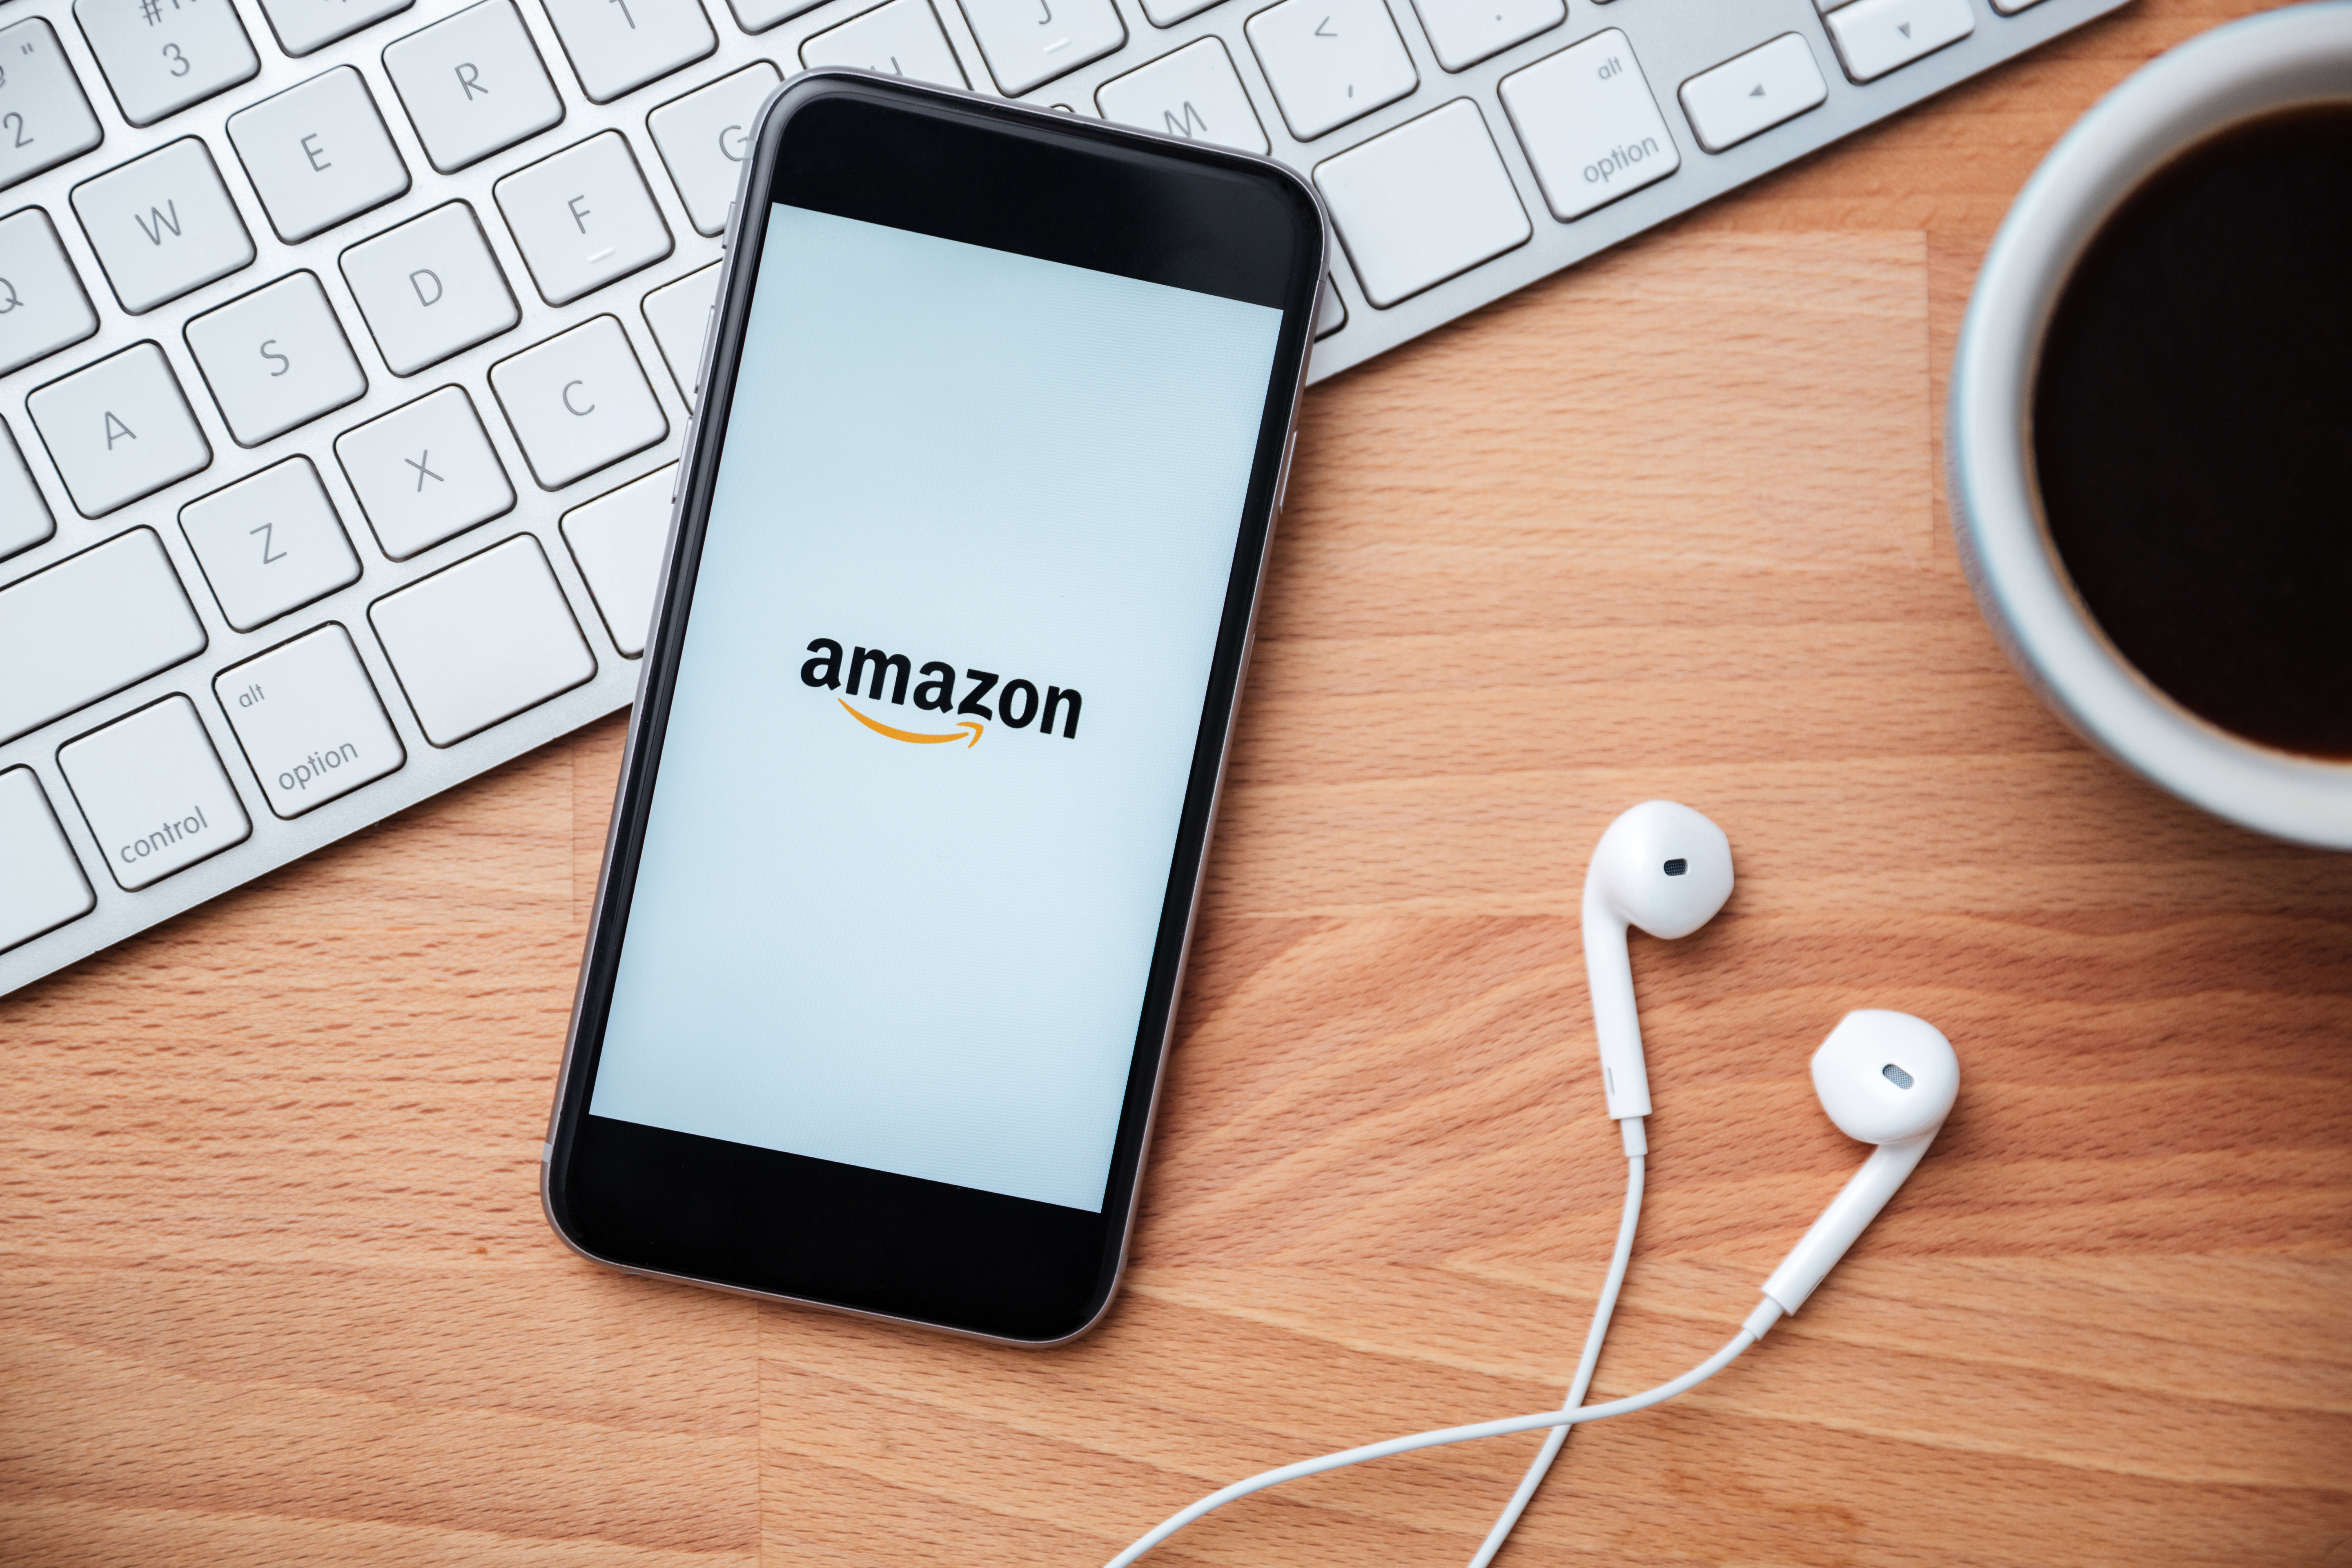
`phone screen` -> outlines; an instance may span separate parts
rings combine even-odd
[[[1101,1213],[1284,313],[1269,306],[779,204],[769,218],[590,1103],[594,1116]]]

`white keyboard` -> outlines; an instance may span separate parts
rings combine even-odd
[[[1272,154],[1312,174],[1339,236],[1311,374],[1339,371],[1856,130],[2116,5],[2114,0],[16,0],[0,6],[0,993],[5,993],[626,704],[633,696],[682,431],[748,118],[782,75],[819,64],[877,68]]]

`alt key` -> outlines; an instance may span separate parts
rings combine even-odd
[[[290,819],[400,769],[406,755],[345,628],[331,623],[215,676],[215,691],[275,814]]]

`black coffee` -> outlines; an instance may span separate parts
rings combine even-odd
[[[2034,392],[2032,443],[2046,515],[2060,557],[2089,609],[2126,659],[2186,708],[2248,739],[2296,752],[2352,759],[2352,105],[2278,113],[2223,132],[2162,168],[2105,225],[2065,286],[2046,338]]]

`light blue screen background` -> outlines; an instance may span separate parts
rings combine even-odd
[[[1099,1212],[1280,321],[1278,310],[779,205],[768,235],[591,1110],[593,1114]],[[811,689],[799,676],[818,637],[954,665],[980,668],[1084,693],[1076,739],[990,723],[978,744],[907,744],[870,732],[840,709],[845,690]],[[919,711],[856,698],[860,710],[909,731],[952,731],[956,716]]]

